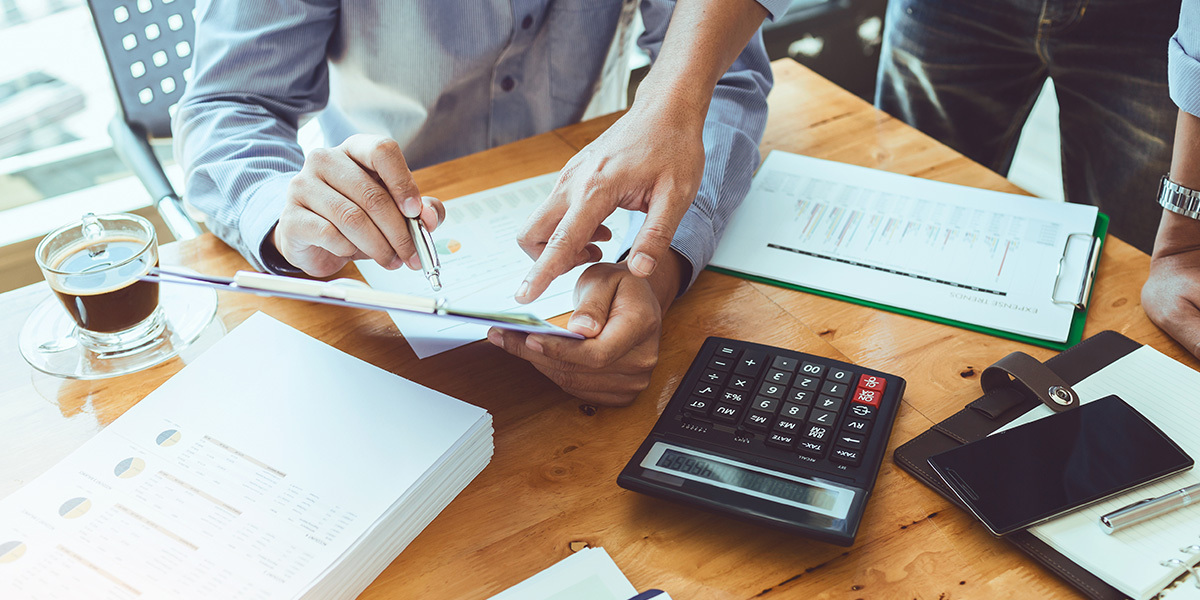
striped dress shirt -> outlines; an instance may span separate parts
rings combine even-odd
[[[1200,0],[1183,0],[1178,28],[1169,45],[1169,81],[1171,97],[1180,109],[1194,116],[1200,116]]]
[[[596,92],[617,31],[640,9],[645,29],[637,44],[656,58],[675,3],[668,0],[335,0],[237,2],[233,0],[200,0],[197,4],[194,73],[173,121],[176,155],[185,168],[187,201],[208,215],[208,227],[261,270],[262,244],[281,214],[288,183],[305,162],[296,134],[302,123],[316,114],[327,146],[336,146],[355,133],[378,133],[397,140],[414,170],[579,122]],[[765,124],[772,71],[759,33],[717,84],[703,130],[706,163],[701,186],[671,245],[691,263],[693,281],[710,259],[728,218],[744,198],[759,160],[758,146]],[[775,19],[786,11],[789,0],[760,0]]]

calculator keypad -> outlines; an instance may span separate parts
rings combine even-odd
[[[793,355],[774,354],[757,348],[746,348],[736,343],[718,343],[704,364],[704,368],[683,409],[688,416],[729,426],[737,430],[739,441],[788,450],[797,461],[826,461],[842,468],[859,466],[871,435],[873,423],[888,385],[887,376],[859,372],[841,365],[827,363],[813,357],[799,358]]]

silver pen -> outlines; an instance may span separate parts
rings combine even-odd
[[[1099,520],[1102,530],[1107,534],[1111,534],[1116,531],[1145,521],[1175,510],[1200,500],[1200,483],[1168,493],[1158,497],[1146,499],[1101,516]]]
[[[432,237],[419,218],[405,218],[408,225],[409,232],[415,246],[422,269],[432,288],[436,292],[441,290],[442,286],[440,279],[440,263]]]

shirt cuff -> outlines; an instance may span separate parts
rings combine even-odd
[[[274,244],[266,239],[278,222],[286,201],[286,190],[294,174],[290,173],[268,179],[259,185],[250,195],[238,222],[238,228],[242,243],[241,252],[258,271],[268,271],[280,274],[295,274],[275,264],[269,265],[264,262],[263,248],[264,244]]]
[[[786,14],[791,4],[792,0],[757,0],[769,13],[768,17],[772,22],[776,22]]]
[[[1187,54],[1177,34],[1172,39],[1169,46],[1169,52],[1168,75],[1171,98],[1180,109],[1192,115],[1200,116],[1200,57],[1194,57]]]
[[[716,237],[711,219],[702,214],[703,213],[694,206],[686,212],[677,229],[670,247],[684,257],[691,265],[691,273],[686,276],[686,284],[679,291],[680,296],[689,289],[695,280],[711,259],[715,251]]]

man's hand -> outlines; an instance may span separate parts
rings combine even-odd
[[[573,157],[563,170],[550,196],[531,216],[518,240],[523,250],[536,261],[517,292],[516,299],[524,304],[539,297],[555,278],[579,265],[600,260],[602,251],[592,242],[608,239],[610,233],[601,223],[618,208],[646,212],[647,217],[632,246],[628,267],[634,275],[645,277],[654,272],[658,263],[666,258],[676,229],[699,189],[705,161],[702,137],[704,112],[695,110],[663,110],[636,105],[603,134]]]
[[[398,144],[386,137],[360,134],[351,137],[336,148],[315,150],[308,156],[302,169],[291,181],[287,191],[287,201],[274,232],[273,242],[284,258],[310,275],[320,277],[335,273],[352,260],[372,259],[385,268],[394,269],[406,264],[413,269],[420,269],[419,259],[403,217],[420,217],[427,229],[433,231],[446,215],[440,200],[421,196]]]
[[[624,264],[600,264],[587,268],[576,285],[576,309],[567,327],[589,339],[579,340],[547,335],[521,333],[492,328],[487,335],[490,342],[527,361],[572,396],[599,404],[617,406],[629,405],[649,384],[651,374],[658,360],[662,316],[678,292],[686,259],[670,250],[652,278],[635,277]]]
[[[1150,319],[1194,355],[1200,358],[1200,221],[1164,210],[1151,260],[1150,275],[1141,293],[1143,308]]]

